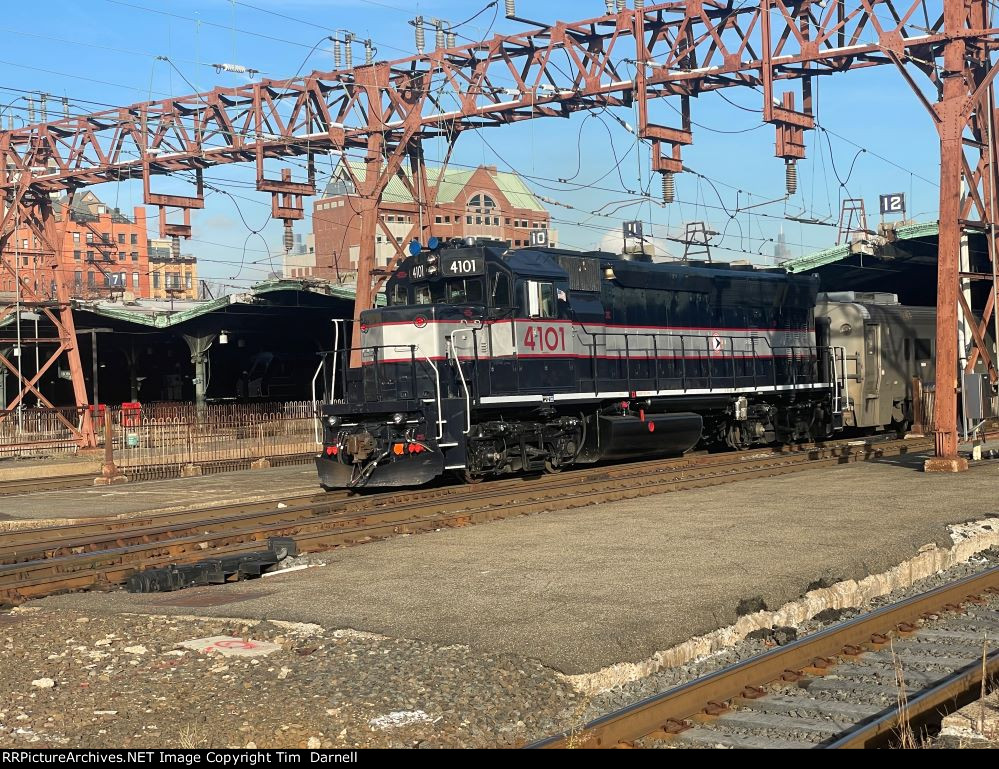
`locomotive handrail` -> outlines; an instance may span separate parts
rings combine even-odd
[[[316,393],[316,381],[320,373],[324,371],[326,363],[326,358],[324,353],[321,357],[320,362],[312,379],[311,385],[312,401],[315,412],[314,417],[314,440],[317,445],[322,446],[321,434],[321,418],[319,409],[314,407],[317,402]]]
[[[455,343],[455,334],[473,332],[473,353],[476,348],[474,337],[474,329],[470,329],[466,326],[465,328],[458,328],[453,330],[449,335],[451,350],[455,357],[455,361],[462,387],[465,393],[466,407],[466,428],[462,433],[468,435],[471,431],[471,408],[469,388],[465,379],[460,360]]]
[[[376,390],[380,400],[381,389],[380,384],[380,379],[377,375],[378,371],[378,350],[408,348],[414,369],[418,354],[434,373],[435,395],[435,401],[437,409],[437,431],[436,440],[440,440],[443,436],[442,402],[439,369],[431,358],[416,344],[408,345],[369,345],[345,348],[339,351],[347,354],[340,358],[346,368],[352,352],[370,350],[373,355],[373,362],[376,372]],[[412,386],[416,387],[416,378],[414,377]],[[343,376],[346,382],[346,371]]]
[[[656,390],[660,391],[659,339],[664,336],[677,340],[679,345],[681,389],[688,390],[687,344],[690,338],[699,342],[692,351],[702,354],[709,364],[704,373],[709,389],[714,389],[715,377],[709,362],[714,359],[711,353],[712,339],[718,337],[725,340],[729,348],[718,357],[723,363],[727,359],[730,363],[730,378],[734,388],[739,378],[736,365],[737,359],[752,360],[752,376],[754,388],[759,386],[758,362],[762,353],[756,349],[757,341],[765,344],[774,363],[771,367],[773,389],[780,387],[776,362],[778,355],[787,359],[787,378],[791,389],[799,389],[799,375],[798,366],[803,362],[817,360],[821,352],[818,345],[801,345],[789,344],[774,346],[769,338],[752,333],[748,336],[722,335],[711,333],[698,334],[667,332],[596,331],[588,329],[582,324],[576,324],[579,335],[589,337],[589,342],[582,340],[590,349],[591,365],[594,393],[599,395],[598,372],[596,366],[598,340],[603,339],[606,348],[607,339],[621,337],[625,349],[617,351],[625,362],[624,380],[629,393],[632,389],[631,340],[642,337],[649,337],[652,341],[652,349],[644,348],[640,351],[647,356],[651,352],[656,360],[654,377]],[[740,340],[749,342],[750,349],[737,351],[736,344]],[[797,333],[789,329],[774,329],[778,331]]]

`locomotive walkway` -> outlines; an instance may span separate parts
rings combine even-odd
[[[951,547],[948,526],[996,514],[995,507],[969,507],[968,500],[987,500],[999,477],[999,463],[984,461],[962,476],[928,475],[917,470],[922,458],[913,456],[758,480],[501,521],[488,525],[399,538],[321,554],[309,560],[323,566],[251,582],[166,595],[86,594],[52,597],[37,604],[73,608],[93,614],[122,612],[260,618],[308,622],[442,644],[466,644],[479,651],[531,657],[566,673],[588,673],[622,661],[639,661],[673,645],[735,622],[740,601],[762,601],[772,609],[801,596],[811,586],[883,572],[917,555],[925,546]]]

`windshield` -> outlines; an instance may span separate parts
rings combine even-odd
[[[482,278],[463,278],[459,277],[427,283],[414,284],[414,304],[421,304],[437,303],[442,304],[485,304]]]

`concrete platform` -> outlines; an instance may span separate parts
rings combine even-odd
[[[119,485],[50,491],[3,497],[0,501],[0,521],[81,519],[136,513],[187,509],[206,505],[282,499],[287,496],[320,491],[314,466],[309,464],[222,473],[190,478],[136,482]]]
[[[30,480],[92,473],[96,476],[100,474],[102,465],[102,457],[94,453],[85,456],[69,455],[61,455],[43,458],[24,459],[13,457],[0,457],[0,481]]]
[[[999,476],[999,462],[979,463],[962,475],[923,474],[922,457],[913,456],[603,505],[373,543],[323,554],[324,566],[227,586],[164,595],[86,594],[46,598],[43,605],[66,606],[89,612],[174,613],[303,621],[443,644],[464,644],[492,653],[509,653],[534,658],[567,673],[591,672],[620,661],[638,661],[691,637],[733,623],[740,600],[760,595],[770,609],[801,596],[816,579],[835,581],[884,571],[914,555],[927,543],[951,544],[946,525],[985,517],[998,509],[992,501]],[[197,608],[201,598],[225,604]]]

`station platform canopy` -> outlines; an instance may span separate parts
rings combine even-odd
[[[333,320],[351,320],[354,303],[354,287],[309,280],[277,280],[260,283],[247,290],[204,301],[174,300],[74,300],[74,316],[88,393],[96,371],[102,403],[165,401],[297,400],[310,398],[312,378],[322,352],[333,350],[337,337]],[[60,406],[74,403],[67,373],[54,366],[45,376],[42,389]],[[21,312],[22,336],[34,337],[34,324],[40,320],[42,338],[47,324],[43,313]],[[17,383],[10,374],[5,382],[0,375],[0,396],[12,392]],[[10,327],[2,334],[9,339],[17,315],[12,313],[0,323]],[[31,374],[34,356],[27,345],[22,359]],[[341,325],[338,346],[349,344]]]
[[[882,292],[896,294],[903,305],[934,306],[936,302],[938,234],[938,224],[934,222],[919,223],[905,222],[897,225],[881,225],[878,232],[853,233],[849,242],[787,261],[781,265],[791,273],[811,273],[820,276],[820,291]],[[984,234],[974,233],[968,237],[968,263],[971,272],[989,272],[990,268]]]

